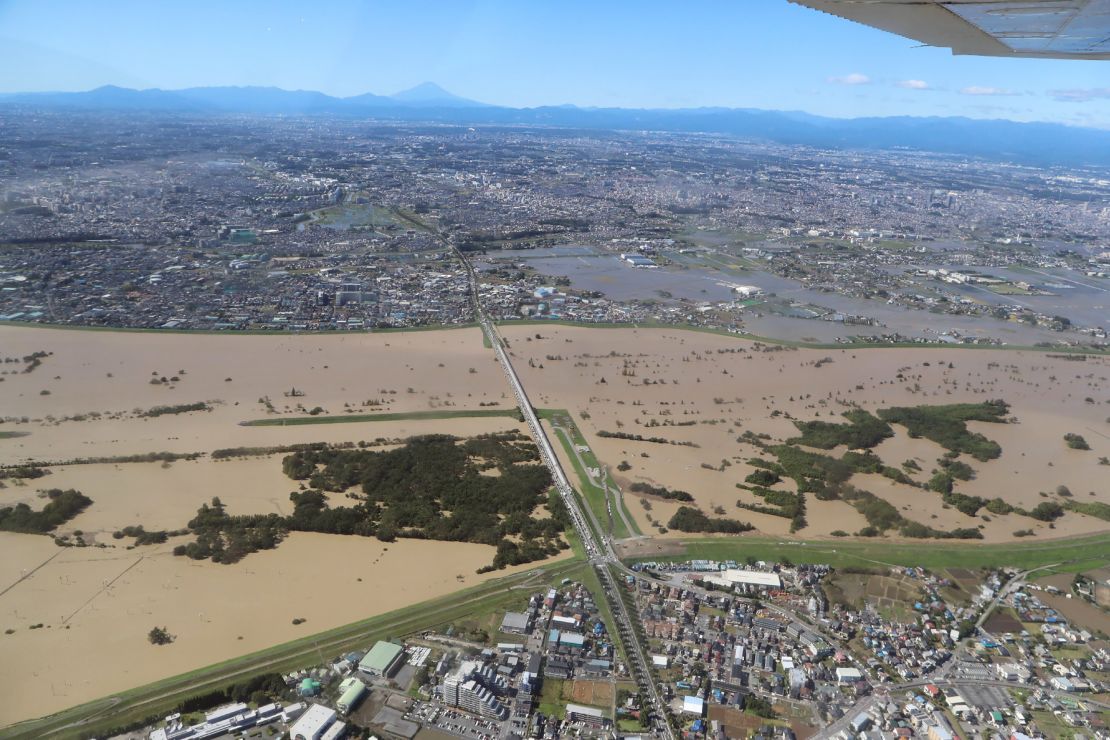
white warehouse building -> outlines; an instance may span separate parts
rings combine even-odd
[[[779,589],[783,586],[779,575],[775,573],[743,569],[729,569],[724,571],[723,578],[734,585],[741,585],[752,586],[762,588]]]
[[[320,704],[314,704],[304,713],[290,729],[289,733],[291,740],[321,740],[338,715],[334,709]]]

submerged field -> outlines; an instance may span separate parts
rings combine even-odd
[[[882,415],[883,409],[962,404],[978,406],[997,398],[1008,404],[1003,423],[967,421],[967,435],[980,434],[1001,449],[996,458],[980,460],[965,451],[945,459],[948,449],[924,435],[914,439],[904,422],[890,421],[888,436],[875,440],[867,460],[900,471],[902,479],[857,469],[847,483],[884,501],[902,519],[943,532],[975,528],[986,542],[1014,541],[1016,531],[1030,538],[1056,538],[1110,529],[1105,518],[1072,510],[1088,503],[1110,503],[1110,468],[1101,463],[1110,452],[1110,398],[1106,392],[1110,358],[1091,355],[1082,360],[1032,351],[949,349],[799,349],[760,344],[732,337],[666,329],[586,329],[571,326],[509,326],[502,328],[519,373],[537,406],[568,409],[593,453],[622,487],[627,507],[644,533],[683,539],[695,533],[666,527],[679,507],[698,507],[708,518],[741,520],[768,534],[791,535],[792,518],[762,511],[779,493],[799,490],[787,474],[778,482],[750,478],[760,467],[785,465],[773,448],[802,436],[796,422],[848,423],[843,414],[855,408]],[[805,494],[805,524],[793,533],[806,538],[856,534],[872,523],[859,507],[841,497],[825,501],[811,490]],[[936,472],[954,460],[971,468],[952,481],[948,496],[929,487]],[[974,514],[954,493],[989,501],[997,498],[1016,511],[997,514],[981,504]],[[848,443],[819,448],[797,442],[795,449],[840,461],[850,449]],[[1064,511],[1053,522],[1024,515],[1045,503],[1058,503]],[[1067,434],[1082,435],[1090,450],[1072,449],[1064,439]],[[692,502],[653,494],[651,489],[691,494]]]
[[[204,336],[0,328],[0,355],[18,360],[0,364],[0,430],[19,434],[0,439],[1,463],[47,464],[43,478],[0,478],[0,509],[23,503],[41,510],[46,489],[78,489],[93,503],[49,534],[88,545],[62,548],[46,535],[0,531],[0,633],[0,664],[20,669],[21,680],[0,698],[0,727],[452,592],[532,565],[522,565],[479,575],[495,559],[492,545],[402,539],[386,543],[377,539],[293,531],[274,549],[250,554],[231,566],[171,554],[194,537],[175,534],[215,495],[232,515],[271,514],[286,518],[294,511],[289,495],[306,485],[282,472],[283,446],[319,442],[339,444],[446,433],[461,437],[522,430],[500,371],[476,329],[373,335],[315,336]],[[114,537],[115,532],[137,525],[171,533],[165,543],[135,546],[135,537]],[[146,633],[162,625],[177,638],[170,646],[151,646]],[[285,419],[337,420],[354,416],[382,420],[282,426]],[[353,504],[342,492],[326,494],[332,508]],[[280,422],[274,426],[243,426],[257,419]],[[168,458],[142,462],[152,453],[172,453]],[[381,443],[373,449],[394,450],[398,444]]]
[[[0,664],[17,667],[20,678],[0,701],[0,725],[26,719],[436,597],[530,565],[479,575],[497,551],[488,544],[330,535],[314,531],[289,531],[278,545],[227,564],[172,555],[198,534],[180,531],[215,496],[230,515],[269,515],[287,525],[296,508],[289,495],[322,485],[308,468],[293,477],[282,466],[291,446],[323,442],[341,449],[399,450],[414,435],[525,433],[505,378],[477,328],[386,334],[237,336],[124,333],[0,327],[0,463],[36,467],[43,477],[8,471],[0,481],[0,510],[25,504],[17,526],[44,525],[45,490],[78,491],[93,502],[73,510],[47,534],[0,531],[0,628]],[[582,481],[587,504],[624,544],[627,557],[780,557],[837,564],[886,563],[956,566],[972,552],[979,560],[1020,565],[1110,559],[1105,536],[1069,539],[1106,532],[1108,433],[1107,358],[1070,359],[1033,352],[944,349],[796,349],[767,346],[732,337],[669,329],[587,329],[555,326],[509,326],[502,330],[533,402],[543,414],[568,473]],[[979,409],[992,398],[1008,402],[1002,419],[969,422],[954,438],[891,409],[960,404]],[[974,530],[984,541],[905,539],[906,523],[938,532]],[[330,510],[359,505],[337,468],[323,501]],[[798,460],[853,469],[836,487]],[[167,531],[165,542],[144,543],[116,532],[141,525],[146,533]],[[157,625],[177,636],[172,644],[155,648],[145,637]],[[472,474],[492,482],[506,469],[479,459]],[[383,521],[380,512],[369,518],[334,518],[375,533]],[[754,528],[740,537],[712,536],[730,521]],[[856,417],[867,428],[844,430],[851,409],[879,416]],[[786,512],[800,486],[806,488],[803,512]],[[683,506],[689,532],[668,526]],[[868,533],[878,509],[892,526]],[[831,423],[792,443],[812,420]],[[1046,503],[1060,507],[1041,520],[1029,514]],[[941,469],[952,474],[945,494],[934,480]],[[855,458],[840,437],[871,451]],[[1081,435],[1088,451],[1067,444],[1067,434]],[[52,536],[84,546],[59,548]]]

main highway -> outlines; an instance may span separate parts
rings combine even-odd
[[[621,593],[622,585],[613,577],[613,570],[623,571],[624,567],[612,548],[612,544],[591,511],[583,506],[570,483],[521,381],[512,364],[510,356],[496,326],[488,317],[479,298],[477,274],[466,255],[455,249],[468,274],[472,303],[476,318],[491,345],[516,397],[519,408],[537,445],[543,462],[549,470],[556,488],[565,504],[591,566],[595,569],[604,592],[603,596],[610,608],[632,675],[650,706],[651,727],[655,734],[667,740],[676,740],[665,712],[665,706],[652,675],[644,648],[634,627],[634,616],[630,614]]]

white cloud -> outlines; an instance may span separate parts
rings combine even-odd
[[[903,80],[896,83],[898,87],[913,90],[927,90],[931,89],[929,84],[923,80],[909,79],[907,80]]]
[[[1017,94],[1012,91],[1007,89],[1001,88],[981,86],[970,86],[960,89],[961,94],[977,96],[1007,96]]]
[[[868,84],[872,81],[868,76],[860,73],[853,73],[843,76],[835,76],[827,78],[828,83],[847,85],[861,85]]]
[[[1066,89],[1050,90],[1049,93],[1055,100],[1062,102],[1085,102],[1096,99],[1110,98],[1110,88],[1093,88],[1089,89]]]

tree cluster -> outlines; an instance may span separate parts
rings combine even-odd
[[[230,516],[218,502],[203,506],[189,526],[197,536],[196,542],[175,549],[179,554],[230,563],[253,551],[276,546],[287,531],[307,531],[346,535],[375,536],[386,543],[400,537],[487,544],[497,548],[492,568],[542,559],[568,546],[560,537],[570,519],[560,497],[547,495],[552,481],[532,441],[516,431],[483,435],[462,440],[448,435],[431,435],[409,438],[402,446],[386,451],[315,445],[296,450],[283,459],[283,471],[292,479],[306,481],[309,488],[289,494],[294,509],[289,516]],[[353,505],[332,508],[325,492],[342,492],[355,501]],[[538,520],[531,513],[546,501],[553,516]],[[481,474],[496,467],[497,476]]]
[[[795,424],[802,436],[787,440],[787,444],[799,444],[822,449],[831,449],[843,444],[852,449],[862,448],[867,449],[875,447],[885,439],[893,436],[893,430],[886,422],[861,409],[853,409],[842,414],[849,422],[842,424],[827,422],[818,420],[805,422],[795,420]]]
[[[188,528],[196,537],[195,541],[174,547],[174,554],[186,556],[198,560],[209,559],[214,562],[228,564],[237,562],[247,555],[260,550],[273,549],[281,542],[289,528],[285,518],[275,514],[235,516],[229,515],[219,498],[215,496],[209,504],[202,504],[195,517],[188,523]]]
[[[659,486],[654,486],[645,482],[634,482],[628,487],[631,492],[654,496],[668,500],[674,500],[688,502],[694,501],[694,497],[686,491],[674,489],[674,490]]]
[[[1001,446],[981,434],[968,431],[967,421],[1005,423],[1009,408],[1008,404],[1001,400],[992,400],[977,404],[925,405],[913,407],[897,407],[879,410],[878,417],[885,422],[899,424],[905,427],[910,436],[916,438],[923,437],[935,442],[949,451],[968,454],[981,461],[987,461],[1001,456]]]
[[[682,506],[675,513],[668,522],[668,528],[684,532],[728,533],[733,534],[754,530],[754,526],[749,523],[731,519],[715,519],[711,518],[699,509],[694,507]]]
[[[83,494],[75,490],[50,489],[44,493],[49,500],[41,511],[32,510],[26,503],[19,503],[12,507],[0,508],[0,531],[4,531],[35,534],[44,534],[50,532],[75,517],[91,504],[92,500]]]
[[[1075,433],[1066,433],[1063,438],[1070,449],[1083,450],[1083,451],[1090,450],[1090,447],[1084,437]]]

